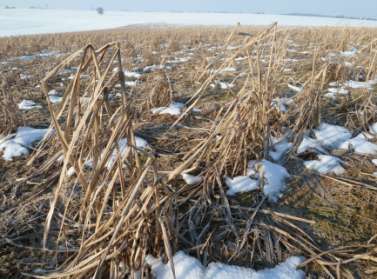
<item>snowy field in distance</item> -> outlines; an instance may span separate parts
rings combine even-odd
[[[162,24],[185,25],[234,25],[238,22],[244,25],[267,25],[277,21],[279,25],[288,26],[354,26],[377,27],[377,21],[317,17],[301,16],[272,15],[264,14],[196,13],[149,12],[105,11],[103,16],[97,15],[95,11],[46,10],[28,9],[19,9],[9,10],[0,8],[0,36],[5,36],[35,34],[95,30],[111,28],[137,24]]]

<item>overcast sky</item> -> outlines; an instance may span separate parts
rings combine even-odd
[[[364,17],[377,17],[377,0],[281,0],[0,0],[0,6],[9,5],[24,8],[34,5],[45,6],[47,3],[49,8],[82,9],[92,9],[98,6],[102,6],[108,10],[118,10],[122,9],[144,11],[171,11],[175,10],[184,11],[219,11],[236,12],[241,11],[273,13],[275,14],[288,13],[312,13],[330,15],[342,15]]]

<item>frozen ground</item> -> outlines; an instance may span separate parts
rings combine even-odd
[[[267,25],[277,21],[280,25],[291,26],[362,26],[377,27],[377,21],[356,20],[352,19],[329,18],[298,16],[274,15],[263,14],[199,13],[146,12],[124,12],[106,11],[102,17],[94,11],[47,10],[16,9],[12,10],[0,9],[0,36],[24,35],[31,34],[52,33],[61,32],[94,30],[111,28],[137,24],[162,24],[185,25],[234,25],[238,22],[244,25]]]

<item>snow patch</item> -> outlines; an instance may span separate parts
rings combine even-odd
[[[113,166],[117,160],[118,156],[118,150],[120,158],[122,158],[127,154],[129,147],[127,138],[123,138],[118,141],[117,145],[117,149],[114,150],[110,156],[106,164],[107,169],[110,170]],[[149,145],[147,141],[141,137],[135,136],[135,144],[137,149],[143,150],[149,147]]]
[[[263,192],[270,202],[277,202],[278,198],[282,195],[282,193],[285,189],[285,182],[290,176],[286,169],[282,166],[271,162],[266,160],[260,161],[250,161],[248,165],[248,176],[238,176],[234,178],[225,177],[225,183],[228,188],[227,195],[232,196],[236,195],[238,193],[242,193],[256,190],[263,186]]]
[[[377,84],[377,80],[372,80],[364,82],[350,80],[345,83],[345,86],[354,89],[366,89],[370,90]]]
[[[191,185],[195,185],[200,184],[203,180],[204,179],[200,176],[196,176],[185,173],[182,173],[181,175],[183,180],[187,183],[185,184]]]
[[[173,102],[167,107],[162,107],[150,109],[153,114],[169,114],[175,116],[177,116],[181,114],[183,109],[185,105],[182,103],[177,102]]]
[[[287,139],[283,139],[283,140],[278,141],[272,146],[272,150],[269,151],[269,156],[276,162],[281,160],[284,156],[292,147],[293,146],[291,142],[290,144]]]
[[[34,59],[41,58],[48,58],[53,56],[58,57],[63,55],[64,54],[54,51],[49,51],[45,50],[40,53],[36,53],[31,55],[27,55],[16,57],[9,60],[11,61],[15,60],[26,61],[33,61]]]
[[[294,103],[294,101],[290,98],[284,98],[286,97],[281,98],[277,97],[279,98],[274,98],[271,103],[271,106],[276,108],[279,111],[283,113],[289,112],[288,111],[289,104],[290,105]]]
[[[94,166],[94,164],[93,160],[86,160],[84,163],[83,167],[85,167],[82,169],[87,170],[92,170]],[[68,169],[67,174],[68,177],[71,177],[76,174],[76,172],[74,168],[75,167],[72,167]]]
[[[56,96],[49,96],[49,101],[53,104],[57,104],[61,103],[61,102],[63,98],[64,97]]]
[[[333,156],[327,155],[318,155],[319,160],[315,160],[309,161],[304,162],[305,167],[308,169],[319,172],[321,174],[325,174],[332,173],[338,175],[345,173],[345,169],[341,166],[341,160],[338,158]]]
[[[288,84],[288,88],[297,93],[299,93],[303,91],[305,89],[301,86],[295,86],[291,84]]]
[[[141,78],[142,75],[140,73],[136,72],[129,71],[125,70],[124,73],[125,77],[137,79]]]
[[[21,80],[30,80],[32,77],[32,75],[26,74],[22,74],[22,72],[19,76]]]
[[[54,90],[49,91],[48,94],[49,101],[53,104],[57,104],[61,102],[63,98],[64,97],[61,97],[59,92],[58,91],[54,89]]]
[[[370,125],[369,129],[371,134],[376,135],[377,137],[377,122],[375,123],[371,125]]]
[[[138,82],[136,81],[125,81],[125,83],[124,83],[126,87],[133,87],[137,86]]]
[[[167,63],[172,64],[180,64],[188,62],[191,58],[189,57],[183,57],[179,58],[175,58],[172,60],[168,60]]]
[[[253,191],[258,189],[259,188],[259,184],[258,180],[252,179],[248,176],[240,176],[232,178],[226,177],[225,178],[225,183],[228,188],[227,195],[230,196],[234,196],[239,193],[243,193]]]
[[[259,165],[259,172],[263,177],[264,186],[263,189],[264,195],[272,202],[277,202],[278,198],[280,197],[286,186],[285,182],[290,176],[286,169],[282,166],[263,159]],[[256,170],[256,166],[253,162],[249,162],[249,172],[252,172]]]
[[[220,69],[220,73],[232,73],[237,72],[237,69],[234,67],[227,67],[225,68],[221,70]]]
[[[3,159],[7,161],[11,161],[14,157],[18,157],[24,155],[28,155],[33,143],[41,140],[47,133],[48,129],[36,129],[28,127],[19,127],[15,135],[11,138],[7,138],[0,141],[0,149],[3,153]]]
[[[234,84],[232,83],[223,82],[220,81],[216,83],[220,86],[221,89],[225,90],[230,89],[234,87]]]
[[[171,67],[163,65],[152,65],[144,67],[143,72],[145,73],[149,73],[160,70],[167,69],[167,70],[171,69]]]
[[[318,140],[310,138],[311,137],[305,136],[304,137],[301,143],[298,148],[297,153],[298,154],[302,154],[309,151],[311,152],[313,151],[316,153],[326,153],[326,151],[322,148],[321,144]]]
[[[355,56],[358,52],[357,48],[352,48],[351,50],[347,51],[340,52],[339,54],[344,57],[351,57]]]
[[[298,270],[298,266],[303,262],[304,258],[300,257],[290,257],[285,262],[281,263],[273,268],[269,268],[257,271],[251,268],[242,267],[215,262],[209,264],[208,267],[204,267],[199,260],[187,255],[184,252],[178,251],[173,258],[175,275],[177,279],[230,279],[237,278],[241,279],[245,278],[252,279],[305,279],[305,272]],[[148,255],[146,258],[146,263],[151,266],[153,278],[160,279],[170,279],[174,278],[170,263],[165,264],[160,260]]]
[[[316,128],[314,131],[315,136],[320,143],[325,147],[331,149],[337,148],[345,141],[346,141],[351,138],[352,135],[350,131],[344,127],[325,123],[321,123],[317,130]]]
[[[377,155],[377,144],[372,143],[367,140],[366,136],[362,133],[357,136],[353,138],[342,143],[339,147],[341,149],[347,150],[352,149],[356,154],[365,155]]]
[[[339,88],[329,88],[328,91],[324,96],[329,98],[336,99],[339,95],[342,96],[349,94],[349,91],[343,87]]]
[[[41,108],[41,105],[38,104],[31,100],[23,100],[18,104],[18,108],[21,110],[28,110],[37,109]]]

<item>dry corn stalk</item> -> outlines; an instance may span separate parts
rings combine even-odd
[[[0,135],[7,135],[11,132],[14,132],[17,127],[23,122],[17,106],[14,101],[12,94],[11,94],[9,85],[6,77],[3,77],[1,81],[0,88],[0,117],[1,121],[0,126]]]

